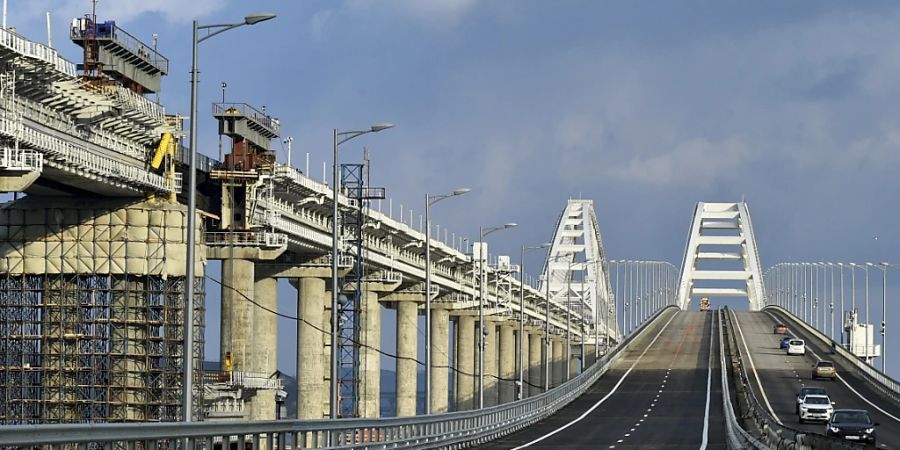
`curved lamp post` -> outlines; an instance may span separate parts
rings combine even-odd
[[[525,254],[529,251],[547,248],[551,248],[551,243],[546,243],[536,246],[522,246],[520,265],[520,308],[518,350],[519,354],[518,361],[518,380],[517,399],[520,400],[524,398],[524,346],[525,298]]]
[[[197,123],[198,47],[199,43],[226,31],[246,25],[252,25],[275,18],[276,14],[266,13],[255,13],[245,17],[243,22],[227,24],[199,25],[197,20],[193,20],[190,114],[188,188],[188,202],[186,268],[184,344],[183,385],[183,416],[185,422],[191,422],[193,409],[193,320],[193,301],[195,286],[195,256],[196,234],[196,191],[197,187],[196,170],[197,140]],[[200,30],[211,30],[208,34],[202,37],[198,36]]]
[[[488,227],[479,227],[479,302],[479,331],[478,335],[479,339],[479,409],[484,408],[484,364],[485,338],[486,328],[484,324],[485,280],[485,272],[484,263],[487,255],[483,254],[484,246],[484,238],[491,233],[502,230],[516,227],[517,223],[511,222],[500,226]]]
[[[470,188],[461,188],[448,193],[436,195],[431,195],[426,193],[425,198],[425,248],[426,253],[425,270],[425,298],[426,296],[425,313],[426,330],[425,337],[425,366],[426,370],[425,379],[425,414],[431,414],[431,374],[432,370],[431,363],[431,289],[430,225],[429,214],[430,206],[442,200],[470,192]]]

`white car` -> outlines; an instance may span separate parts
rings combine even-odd
[[[813,420],[827,422],[831,417],[834,411],[833,407],[833,403],[828,396],[822,395],[806,395],[799,407],[799,422],[802,423]]]
[[[805,355],[805,342],[801,339],[795,339],[797,338],[789,340],[786,351],[788,355]]]

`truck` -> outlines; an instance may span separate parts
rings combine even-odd
[[[699,302],[699,306],[701,311],[709,311],[710,309],[710,301],[709,299],[704,297],[705,298],[701,298]]]

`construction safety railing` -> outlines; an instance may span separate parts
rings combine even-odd
[[[245,231],[239,231],[235,232],[205,232],[205,243],[209,246],[244,246],[274,248],[286,246],[288,242],[288,238],[286,234],[280,233],[265,232]]]
[[[242,421],[175,423],[38,425],[4,426],[0,435],[0,447],[32,448],[87,443],[107,449],[121,444],[127,448],[184,448],[184,442],[191,449],[211,449],[214,442],[236,442],[240,450],[251,444],[258,449],[263,441],[272,449],[379,449],[392,448],[425,449],[442,448],[455,449],[480,444],[521,429],[554,413],[577,398],[599,379],[624,353],[635,340],[645,335],[657,321],[648,320],[634,333],[583,373],[558,387],[537,396],[484,409],[433,415],[376,419],[356,419],[246,422]],[[653,320],[676,308],[670,305],[656,312]]]
[[[6,147],[0,148],[0,171],[32,171],[41,172],[43,167],[43,155],[37,152],[30,150],[21,149]]]
[[[879,371],[858,357],[848,349],[833,340],[826,335],[795,316],[787,310],[779,306],[772,305],[765,308],[765,310],[776,311],[786,318],[831,347],[834,353],[841,356],[843,361],[855,368],[857,374],[868,381],[874,387],[887,398],[891,399],[895,404],[900,405],[900,382]]]

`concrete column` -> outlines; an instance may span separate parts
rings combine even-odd
[[[499,404],[509,403],[515,399],[516,385],[514,380],[518,377],[515,371],[517,355],[514,334],[514,322],[505,322],[500,326],[498,359],[499,367]]]
[[[580,359],[575,356],[571,356],[568,361],[569,365],[569,379],[575,378],[579,373]]]
[[[397,301],[397,345],[396,396],[396,417],[416,415],[417,372],[416,368],[417,346],[417,303],[412,301]]]
[[[332,381],[331,375],[332,329],[332,290],[325,289],[324,304],[321,329],[326,331],[323,338],[322,360],[323,374],[323,385],[321,417],[328,418],[330,415],[330,393]]]
[[[529,333],[529,353],[528,357],[529,375],[529,380],[530,386],[529,391],[531,396],[537,395],[543,392],[543,369],[542,362],[543,338],[542,333]]]
[[[484,407],[490,407],[498,404],[499,397],[498,380],[499,370],[498,351],[498,336],[496,324],[490,320],[486,320],[484,324],[485,331],[484,336]]]
[[[246,371],[270,376],[277,371],[277,324],[276,315],[271,311],[277,311],[277,279],[269,277],[261,277],[256,279],[254,290],[255,302],[260,306],[251,308],[252,344],[249,356],[251,365]],[[255,391],[254,395],[250,400],[250,420],[275,420],[276,416],[275,389],[262,389]]]
[[[556,387],[565,382],[566,370],[564,355],[565,344],[564,340],[556,338],[557,339],[552,339],[551,374],[552,372],[551,384],[551,388]]]
[[[521,347],[515,356],[516,360],[516,366],[517,370],[515,374],[516,380],[518,380],[519,372],[518,373],[519,355],[521,351],[522,359],[522,368],[521,368],[523,375],[522,398],[527,398],[529,395],[529,389],[530,373],[529,366],[530,344],[529,335],[527,331],[520,335],[517,329],[516,331],[516,336],[520,347]],[[518,399],[518,385],[515,385],[515,399]]]
[[[359,415],[363,418],[378,418],[380,414],[380,388],[381,356],[377,351],[381,346],[381,306],[378,301],[378,293],[370,290],[363,290],[361,297],[360,341],[364,346],[360,348],[359,389]]]
[[[448,383],[449,373],[448,369],[449,359],[449,311],[445,309],[434,308],[431,315],[431,378],[429,385],[431,400],[431,414],[443,413],[448,411],[449,388]]]
[[[320,278],[300,278],[298,284],[298,304],[297,308],[299,320],[297,327],[297,418],[302,419],[322,419],[322,403],[328,396],[328,387],[324,382],[325,369],[323,362],[324,335],[319,329],[323,321],[324,304],[326,300],[325,289],[325,280]]]
[[[253,261],[242,259],[223,259],[222,264],[222,279],[223,283],[221,297],[220,361],[225,361],[227,353],[231,354],[233,371],[246,371],[252,364],[250,360],[252,351],[252,326],[250,314],[254,308],[254,277],[255,269]]]
[[[456,403],[458,411],[474,409],[475,405],[474,401],[475,387],[475,318],[471,316],[459,316],[457,323],[457,336],[456,334],[458,355]]]

